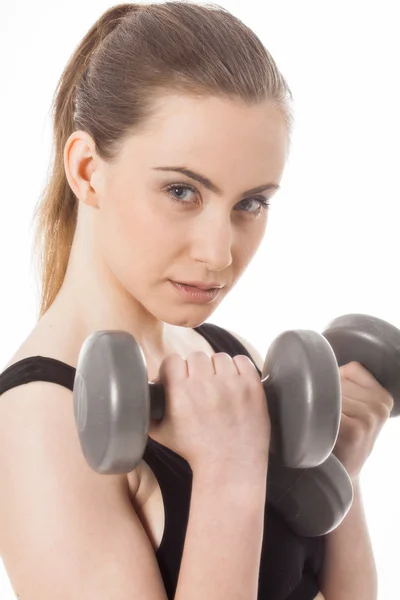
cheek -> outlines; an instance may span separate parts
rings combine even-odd
[[[155,277],[163,270],[163,265],[169,262],[174,248],[177,244],[175,231],[158,217],[152,213],[150,208],[139,201],[123,198],[108,204],[100,216],[100,244],[105,259],[114,274],[129,289],[135,281],[143,281],[150,278],[153,268]]]
[[[234,262],[241,266],[241,268],[246,268],[252,260],[257,252],[264,238],[267,222],[266,218],[263,223],[257,228],[250,232],[247,230],[239,233],[237,238],[235,239],[235,243],[232,253]]]

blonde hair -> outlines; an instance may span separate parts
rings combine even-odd
[[[77,130],[83,130],[93,138],[99,155],[104,161],[114,162],[125,140],[146,125],[147,119],[151,117],[152,103],[163,92],[209,95],[242,100],[249,104],[269,100],[280,110],[287,126],[289,145],[293,118],[289,102],[293,100],[292,93],[270,54],[253,31],[223,7],[213,4],[194,4],[184,0],[159,4],[119,4],[107,10],[90,29],[72,54],[58,82],[52,102],[53,132],[52,160],[46,185],[35,208],[33,218],[34,226],[33,257],[37,262],[40,286],[39,319],[50,308],[62,285],[66,272],[77,222],[78,202],[67,181],[63,159],[64,147],[70,135]]]

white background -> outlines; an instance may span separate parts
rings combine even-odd
[[[245,275],[209,321],[237,332],[253,343],[264,355],[273,339],[285,329],[300,328],[322,331],[330,320],[345,313],[365,313],[383,318],[400,328],[399,241],[400,196],[398,179],[400,119],[398,1],[312,0],[232,1],[219,2],[255,30],[272,54],[294,93],[296,118],[292,150],[279,193],[273,202],[265,241]],[[34,326],[38,307],[35,273],[31,267],[32,212],[46,176],[50,153],[51,125],[48,112],[55,85],[73,49],[100,15],[113,4],[98,0],[58,2],[24,0],[5,3],[0,16],[0,34],[2,142],[0,146],[0,264],[1,270],[0,371]],[[384,427],[361,477],[364,503],[379,576],[379,600],[392,600],[398,593],[399,488],[397,471],[400,442],[400,422],[392,418]],[[5,570],[0,568],[1,600],[15,598]],[[25,504],[29,511],[29,490]]]

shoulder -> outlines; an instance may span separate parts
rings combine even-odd
[[[254,362],[258,368],[261,372],[263,371],[264,359],[256,348],[247,340],[238,334],[234,332],[229,330],[229,334],[230,333],[247,349]]]

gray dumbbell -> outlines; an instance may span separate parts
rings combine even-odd
[[[394,400],[394,406],[389,417],[394,417],[400,415],[400,330],[391,324],[379,318],[361,314],[349,314],[337,318],[330,322],[323,334],[333,349],[339,367],[353,361],[360,362],[392,396]]]
[[[346,515],[353,501],[353,490],[350,478],[340,461],[332,454],[325,462],[311,469],[291,469],[283,466],[272,456],[269,461],[267,500],[274,505],[295,533],[310,537],[325,535],[337,527]],[[361,363],[393,397],[395,403],[389,417],[397,417],[400,413],[400,330],[391,324],[379,318],[361,314],[348,314],[335,319],[327,327],[323,334],[334,351],[339,367],[354,361]]]
[[[74,412],[82,450],[89,465],[98,473],[127,473],[132,471],[142,458],[147,442],[150,419],[162,420],[166,407],[163,385],[148,382],[145,358],[133,336],[123,331],[99,331],[92,334],[85,340],[79,356],[74,385]],[[336,359],[331,347],[325,338],[316,332],[299,330],[284,332],[272,343],[264,363],[262,384],[266,393],[271,421],[271,454],[276,455],[284,466],[295,468],[310,468],[324,462],[332,452],[338,433],[341,411],[340,379]]]

